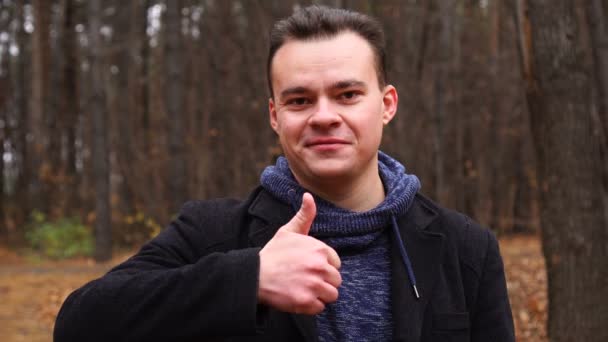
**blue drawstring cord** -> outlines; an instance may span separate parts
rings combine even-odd
[[[401,237],[396,219],[394,215],[391,216],[392,222],[392,228],[395,235],[398,241],[399,250],[403,262],[405,266],[412,286],[417,299],[420,299],[420,296],[418,292],[416,284],[416,280],[411,263],[404,245],[403,241]]]

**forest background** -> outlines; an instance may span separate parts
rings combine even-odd
[[[590,270],[573,285],[564,285],[575,276],[569,269],[608,258],[608,169],[606,159],[608,68],[607,2],[603,0],[401,0],[372,1],[358,0],[300,1],[288,0],[127,0],[0,0],[0,242],[10,246],[29,245],[55,257],[92,253],[98,261],[109,259],[114,245],[136,247],[162,230],[186,200],[231,196],[242,197],[258,183],[260,172],[282,152],[268,123],[265,69],[269,29],[274,21],[290,14],[295,7],[313,3],[354,9],[377,17],[387,32],[388,80],[398,89],[400,100],[397,118],[386,128],[382,149],[401,161],[422,180],[422,192],[444,205],[466,213],[501,235],[516,233],[542,233],[550,283],[549,296],[556,296],[555,303],[583,302],[572,310],[585,311],[584,324],[596,338],[606,337],[606,328],[599,330],[607,309],[589,310],[606,294],[607,273]],[[565,325],[560,333],[564,341],[579,331]],[[581,301],[577,294],[595,292],[596,297]]]
[[[4,0],[0,17],[1,154],[2,194],[0,235],[11,241],[19,238],[34,209],[50,220],[73,215],[92,225],[95,215],[96,177],[107,178],[115,243],[134,238],[126,235],[165,224],[187,199],[245,195],[258,183],[261,171],[280,153],[278,142],[268,123],[265,68],[269,27],[275,20],[290,14],[294,5],[306,5],[301,1],[182,1],[176,13],[167,12],[167,1],[101,1],[98,13],[89,13],[87,2],[78,0],[18,2]],[[423,192],[448,207],[463,211],[499,233],[539,230],[538,190],[532,138],[519,58],[517,30],[513,5],[503,1],[327,1],[319,3],[343,5],[374,14],[383,23],[387,34],[389,80],[400,91],[399,113],[386,131],[382,149],[402,161],[410,172],[420,176]],[[101,115],[102,127],[94,128],[94,120]]]

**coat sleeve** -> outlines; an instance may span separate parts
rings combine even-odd
[[[255,333],[256,326],[257,295],[259,264],[259,247],[227,251],[217,239],[219,221],[217,216],[223,214],[214,208],[201,209],[201,202],[190,202],[183,207],[177,219],[157,237],[143,247],[137,254],[102,277],[87,284],[73,292],[65,301],[57,317],[54,332],[54,341],[100,341],[205,340],[200,337],[227,335],[246,335]],[[210,234],[214,239],[209,241]]]
[[[472,320],[471,341],[476,342],[484,342],[488,341],[501,342],[514,342],[515,340],[512,315],[506,285],[506,281],[502,259],[499,251],[499,247],[496,237],[488,230],[483,230],[486,237],[487,246],[482,268],[481,272],[476,303],[472,313]]]

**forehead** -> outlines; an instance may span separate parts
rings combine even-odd
[[[356,80],[366,83],[377,83],[373,50],[369,43],[357,34],[352,32],[343,32],[333,37],[310,40],[290,40],[278,49],[272,61],[271,70],[271,78],[275,92],[284,87],[321,85],[325,83],[335,83],[345,79]]]

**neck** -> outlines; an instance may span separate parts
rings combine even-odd
[[[377,163],[371,165],[370,169],[357,179],[353,180],[344,180],[344,176],[339,179],[326,179],[321,181],[307,182],[296,176],[297,181],[305,188],[311,191],[317,195],[339,207],[357,212],[362,212],[370,210],[378,206],[385,199],[385,191],[381,179],[379,175]]]

